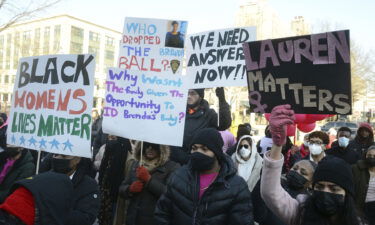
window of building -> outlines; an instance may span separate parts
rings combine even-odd
[[[95,42],[100,42],[100,34],[95,32],[90,31],[89,34],[89,40]]]
[[[43,50],[43,54],[49,54],[49,49],[50,33],[50,27],[45,27],[44,30],[44,37]]]
[[[24,31],[23,34],[23,41],[27,41],[31,39],[31,31],[30,30],[28,31]]]
[[[34,34],[34,42],[33,51],[33,55],[39,55],[40,47],[40,28],[36,28],[38,29],[35,29]]]
[[[5,75],[4,78],[4,84],[9,84],[9,75]]]
[[[74,42],[71,42],[70,45],[70,53],[73,54],[81,54],[83,51],[83,44],[78,43]]]
[[[71,28],[71,35],[76,37],[81,38],[83,39],[84,35],[84,30],[80,28],[73,26]]]
[[[114,38],[107,36],[106,37],[106,42],[105,42],[107,46],[114,46]]]
[[[8,93],[4,93],[3,96],[3,101],[7,102],[8,100]]]
[[[61,25],[55,25],[54,30],[54,43],[53,45],[54,53],[58,53],[60,49],[60,39],[61,29]]]
[[[61,25],[55,25],[54,30],[54,36],[60,36],[61,30]]]
[[[99,50],[100,49],[94,46],[89,46],[88,53],[92,54],[96,54],[96,62],[98,62],[99,56],[99,52],[100,54]]]
[[[14,38],[14,45],[13,62],[13,69],[17,69],[18,63],[20,57],[19,53],[20,51],[20,33],[18,32],[16,32]]]
[[[49,39],[50,33],[50,27],[45,27],[44,30],[44,37],[48,37]]]
[[[105,53],[105,59],[108,60],[113,60],[114,58],[114,52],[110,50],[106,50]]]
[[[31,31],[24,31],[22,37],[22,56],[28,56],[32,55],[30,53],[30,49]]]
[[[5,64],[6,69],[10,69],[10,65],[11,49],[12,36],[13,35],[9,34],[7,36],[7,45],[6,49]]]

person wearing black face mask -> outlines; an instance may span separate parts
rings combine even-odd
[[[364,213],[371,224],[375,224],[375,145],[371,145],[365,153],[365,160],[360,160],[352,167],[355,183],[355,194],[356,204],[360,210]]]
[[[286,178],[285,180],[282,180],[282,185],[285,190],[294,198],[301,194],[305,194],[309,195],[309,190],[307,189],[311,188],[312,180],[315,169],[317,165],[313,162],[308,160],[301,160],[294,164],[290,171],[287,173]]]
[[[29,151],[25,150],[20,147],[9,145],[7,145],[4,150],[0,154],[0,203],[4,201],[12,185],[17,181],[31,176],[35,174],[35,166],[33,162],[33,158]]]
[[[312,196],[298,196],[297,199],[292,198],[281,186],[280,181],[281,172],[284,161],[281,151],[286,134],[286,126],[293,123],[294,119],[294,112],[288,104],[275,107],[272,111],[270,118],[270,124],[273,141],[273,145],[270,152],[265,155],[262,177],[261,190],[262,197],[267,206],[285,223],[289,225],[319,225],[323,224],[338,225],[356,225],[365,224],[356,209],[354,201],[354,185],[353,176],[350,166],[343,160],[339,158],[328,156],[320,161],[314,173],[312,185],[313,191]]]
[[[222,152],[223,141],[218,131],[212,128],[206,128],[197,132],[193,138],[191,144],[191,157],[189,163],[178,169],[172,174],[166,191],[158,201],[154,216],[157,224],[171,224],[188,225],[192,224],[239,225],[253,225],[253,219],[251,197],[250,192],[246,183],[242,178],[237,175],[231,158]]]
[[[90,225],[94,223],[98,214],[99,210],[100,203],[99,196],[99,188],[97,182],[92,178],[88,175],[92,165],[92,163],[90,159],[83,158],[75,156],[64,155],[60,154],[53,154],[50,160],[51,166],[52,171],[63,174],[69,176],[72,181],[74,190],[73,195],[72,207],[72,211],[67,218],[67,224],[72,225]]]
[[[183,147],[171,147],[171,160],[181,164],[182,166],[188,162],[190,153],[190,144],[193,137],[199,130],[206,128],[214,128],[220,131],[223,131],[227,129],[231,126],[232,119],[231,118],[231,113],[229,104],[226,102],[224,88],[216,88],[216,95],[219,101],[219,123],[218,120],[218,115],[214,110],[210,108],[208,102],[204,99],[205,89],[190,89],[188,92],[187,104],[186,113],[186,118],[184,130]]]

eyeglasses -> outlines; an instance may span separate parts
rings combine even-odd
[[[157,144],[149,143],[145,143],[144,145],[144,149],[146,149],[150,147],[155,150],[159,150],[159,145]]]
[[[318,145],[322,145],[323,143],[319,141],[309,141],[308,143],[311,145],[315,144]]]
[[[245,145],[239,145],[239,149],[243,148],[243,146],[246,150],[247,149],[250,147],[248,144],[243,144]]]

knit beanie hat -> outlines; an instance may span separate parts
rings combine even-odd
[[[203,99],[204,99],[205,91],[205,89],[203,88],[201,89],[193,89],[194,91],[198,93],[199,96]]]
[[[371,133],[373,133],[373,130],[370,124],[368,123],[362,122],[364,123],[360,123],[359,126],[358,133],[359,131],[359,130],[365,128]]]
[[[334,183],[346,190],[349,194],[354,195],[354,182],[351,168],[343,159],[331,156],[327,156],[319,162],[314,174],[313,179],[313,188],[317,182],[321,181],[325,181]]]
[[[205,128],[196,132],[196,134],[194,135],[190,145],[190,150],[193,144],[200,144],[205,146],[213,152],[218,160],[220,161],[220,160],[224,155],[222,148],[224,144],[223,140],[220,134],[216,129],[212,128]]]

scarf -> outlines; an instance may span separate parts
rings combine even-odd
[[[14,160],[10,158],[9,157],[6,161],[6,162],[2,170],[1,169],[0,178],[0,185],[3,182],[6,176],[13,166],[16,161],[17,160]]]
[[[237,148],[235,154],[232,155],[232,158],[235,162],[237,166],[238,174],[240,176],[247,182],[249,179],[253,170],[254,166],[256,162],[256,152],[257,154],[255,142],[249,135],[245,135],[239,140]],[[251,154],[249,159],[248,160],[244,160],[239,154],[239,150],[238,148],[243,138],[248,138],[250,137],[252,139]]]

